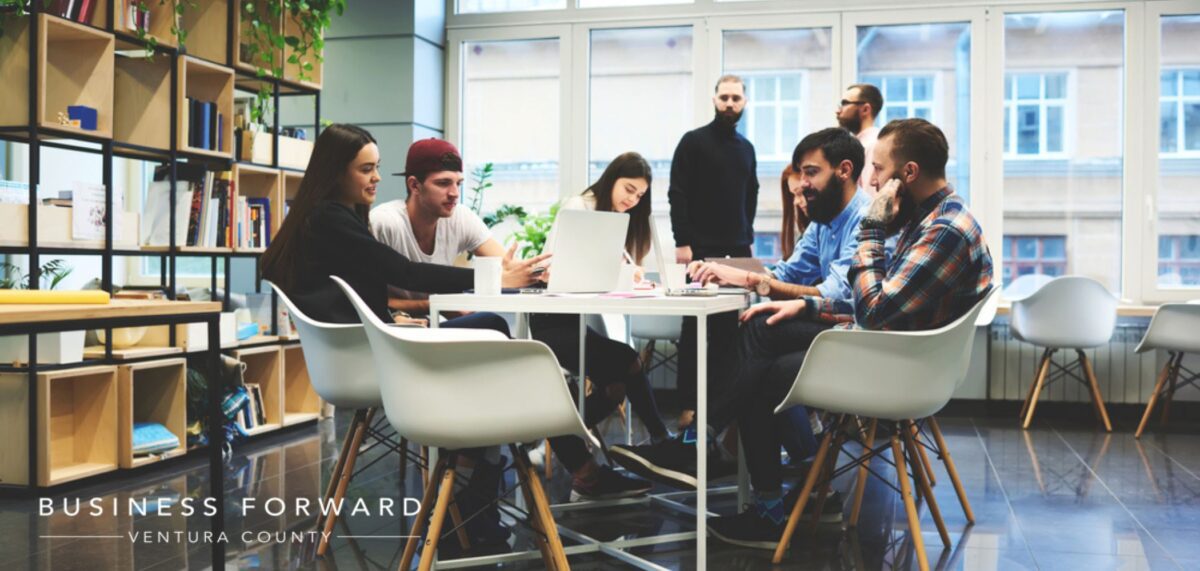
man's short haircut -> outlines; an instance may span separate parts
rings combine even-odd
[[[792,169],[798,173],[801,169],[801,164],[804,156],[813,150],[820,149],[826,160],[835,168],[845,160],[849,160],[852,165],[852,180],[858,181],[864,166],[864,148],[860,141],[847,130],[839,127],[830,127],[810,134],[803,138],[795,148],[792,157]]]
[[[864,83],[859,83],[848,86],[848,89],[858,89],[860,99],[865,102],[871,104],[872,114],[872,118],[877,118],[884,105],[884,100],[879,88],[872,84]]]
[[[883,127],[878,136],[880,140],[890,136],[893,137],[891,154],[893,159],[900,164],[915,162],[920,168],[921,174],[933,178],[944,178],[946,165],[948,160],[948,142],[941,129],[924,119],[916,118],[909,118],[900,120],[893,120]]]
[[[730,82],[735,82],[742,86],[743,92],[744,94],[746,91],[746,87],[744,81],[740,76],[733,74],[725,74],[718,79],[714,87],[714,94],[719,90],[719,86],[723,83]]]

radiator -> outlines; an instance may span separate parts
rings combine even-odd
[[[1167,357],[1165,352],[1159,351],[1136,354],[1134,351],[1144,335],[1149,319],[1120,318],[1110,341],[1106,345],[1084,351],[1093,366],[1102,395],[1106,403],[1140,404],[1147,401]],[[998,319],[992,326],[990,338],[990,362],[987,394],[990,400],[1004,400],[1023,401],[1035,379],[1042,349],[1013,338],[1007,320]],[[1043,389],[1039,401],[1090,402],[1086,387],[1069,377]],[[1076,357],[1074,351],[1061,350],[1051,359],[1064,366]],[[1200,391],[1184,388],[1177,396],[1177,400],[1200,400]],[[1188,355],[1183,364],[1194,371],[1200,363],[1200,356]]]

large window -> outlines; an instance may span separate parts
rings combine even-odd
[[[694,128],[692,73],[692,27],[652,28],[593,30],[590,35],[590,97],[588,162],[589,182],[597,180],[611,160],[624,152],[637,151],[651,164],[654,178],[652,189],[653,210],[657,216],[666,216],[668,212],[667,190],[669,186],[671,162],[676,145],[684,133]],[[578,194],[581,189],[567,189],[567,194]]]
[[[1125,16],[1121,10],[1009,14],[1004,19],[1004,62],[1006,126],[1003,177],[1003,226],[1006,236],[1061,236],[1064,244],[1062,266],[1067,273],[1094,278],[1115,293],[1121,290],[1123,179],[1124,165],[1123,82],[1125,59]],[[1005,280],[1020,274],[1010,274],[1006,256]],[[1070,120],[1073,113],[1086,120]],[[1026,160],[1039,156],[1045,160]]]
[[[1200,271],[1197,267],[1200,244],[1200,167],[1200,51],[1197,47],[1197,40],[1200,36],[1200,14],[1163,16],[1160,23],[1161,37],[1161,63],[1159,90],[1160,131],[1155,231],[1158,235],[1157,284],[1164,287],[1200,287]]]
[[[884,104],[876,124],[881,127],[889,121],[902,118],[921,117],[936,123],[946,135],[949,145],[949,161],[947,165],[947,178],[956,192],[970,200],[970,134],[972,114],[971,101],[970,24],[966,22],[949,23],[867,26],[857,26],[857,82],[875,84],[884,96]]]
[[[760,189],[755,224],[754,255],[768,263],[778,262],[779,252],[778,239],[785,205],[781,199],[780,182],[782,171],[790,162],[793,149],[806,134],[831,125],[833,119],[832,48],[832,28],[801,28],[757,30],[742,29],[722,31],[722,72],[740,75],[746,82],[747,105],[737,129],[754,145]],[[790,196],[786,206],[790,208]]]
[[[1008,73],[1005,79],[1005,142],[1004,147],[1006,156],[1021,157],[1033,157],[1062,156],[1065,148],[1067,93],[1067,73]]]
[[[919,74],[917,75],[862,75],[862,82],[872,84],[879,87],[886,103],[876,122],[881,126],[895,119],[917,117],[937,122],[933,115],[935,90],[934,86],[935,78],[930,74]]]
[[[476,167],[490,162],[494,164],[493,186],[483,194],[483,212],[489,212],[504,204],[517,204],[534,211],[544,211],[559,198],[559,114],[560,96],[559,57],[560,41],[556,39],[470,42],[463,43],[462,87],[462,140],[465,172],[470,173]]]
[[[1065,236],[1019,236],[1005,235],[1003,246],[1003,277],[1005,284],[1023,275],[1038,274],[1053,277],[1061,276],[1067,273],[1067,253]]]

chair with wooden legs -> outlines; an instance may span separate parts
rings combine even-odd
[[[373,425],[382,405],[382,399],[374,370],[369,343],[363,325],[320,322],[311,318],[298,308],[283,291],[271,282],[267,281],[286,306],[297,328],[306,364],[314,391],[323,399],[336,407],[356,411],[347,431],[322,502],[332,501],[336,503],[342,500],[355,471],[357,460],[369,435],[373,442],[370,446],[381,445],[399,453],[407,449],[407,442],[402,439],[398,445],[387,439]],[[319,515],[317,521],[317,531],[331,532],[338,517],[335,512],[326,518]],[[317,556],[323,556],[328,551],[328,534],[324,534],[317,546]],[[402,453],[401,467],[407,466],[407,459]]]
[[[1200,378],[1200,373],[1191,371],[1181,364],[1186,353],[1200,353],[1200,299],[1187,303],[1170,303],[1161,305],[1156,311],[1141,342],[1135,350],[1136,353],[1159,350],[1167,351],[1167,359],[1155,385],[1135,434],[1135,438],[1141,437],[1156,406],[1162,401],[1161,425],[1166,426],[1171,402],[1178,389],[1191,385],[1195,387]]]
[[[1051,280],[1026,298],[1015,300],[1012,305],[1010,326],[1014,338],[1044,348],[1037,369],[1037,374],[1021,409],[1022,427],[1027,429],[1031,424],[1039,397],[1047,385],[1070,377],[1087,387],[1096,415],[1107,431],[1111,432],[1111,424],[1092,365],[1084,350],[1105,344],[1111,339],[1116,323],[1118,299],[1097,281],[1081,276],[1063,276]],[[1076,358],[1064,367],[1051,359],[1059,350],[1074,351]]]
[[[840,415],[823,438],[773,557],[774,563],[781,563],[811,493],[821,484],[817,502],[823,502],[833,479],[840,474],[856,469],[858,478],[851,518],[857,520],[871,460],[891,451],[899,485],[895,487],[904,501],[912,541],[921,570],[929,568],[912,485],[930,509],[944,545],[951,544],[913,436],[916,429],[911,419],[928,419],[945,406],[969,367],[977,317],[996,290],[991,291],[960,319],[935,330],[907,332],[895,331],[831,330],[820,333],[812,344],[790,391],[775,413],[801,404]],[[864,454],[840,469],[835,465],[843,444],[851,440],[863,444]],[[880,427],[888,431],[886,443],[877,446],[875,439]],[[868,421],[865,431],[856,418]]]
[[[532,340],[512,340],[493,330],[399,328],[386,326],[345,281],[333,276],[363,320],[381,390],[385,414],[395,431],[412,442],[443,450],[431,474],[432,484],[428,485],[398,569],[408,571],[422,534],[426,533],[418,569],[429,569],[433,563],[452,492],[454,451],[532,441],[570,434],[595,443],[576,409],[556,358],[546,345]],[[530,523],[539,534],[538,543],[546,569],[565,571],[570,568],[539,475],[529,465],[524,451],[513,447],[514,459],[530,511]]]

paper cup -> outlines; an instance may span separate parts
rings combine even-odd
[[[635,283],[634,280],[636,267],[631,264],[622,264],[619,275],[617,285],[614,291],[621,292],[630,292],[634,290]]]
[[[476,257],[474,260],[475,271],[474,276],[474,289],[476,295],[501,295],[502,265],[500,257]]]

